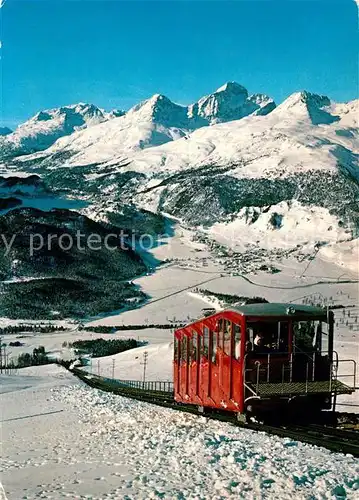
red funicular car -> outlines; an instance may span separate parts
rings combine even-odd
[[[174,368],[174,389],[176,401],[199,406],[203,410],[207,407],[237,412],[239,417],[278,413],[283,407],[303,410],[313,413],[334,407],[337,394],[354,392],[356,364],[353,360],[338,360],[337,354],[333,349],[333,334],[334,316],[332,311],[313,306],[272,303],[258,303],[230,307],[219,312],[213,313],[175,331]],[[346,363],[348,379],[345,384],[337,379],[339,363]]]

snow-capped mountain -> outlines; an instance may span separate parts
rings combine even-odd
[[[197,103],[185,107],[174,103],[164,95],[156,94],[150,98],[136,105],[127,112],[112,120],[78,131],[59,140],[48,150],[33,158],[42,158],[50,154],[56,154],[60,152],[71,163],[82,164],[107,161],[120,154],[124,157],[138,150],[161,145],[185,137],[190,133],[199,128],[217,123],[240,119],[249,115],[265,115],[275,108],[275,104],[273,100],[266,96],[259,94],[248,95],[248,91],[240,85],[234,82],[229,82],[213,93],[200,99]]]
[[[359,229],[358,102],[334,103],[327,97],[304,91],[293,94],[277,107],[270,98],[257,94],[249,95],[244,87],[231,82],[188,107],[178,105],[159,94],[135,106],[125,114],[63,137],[43,152],[12,160],[12,164],[24,170],[41,172],[49,186],[86,197],[92,204],[88,212],[103,217],[116,211],[119,205],[134,202],[140,207],[173,215],[193,227],[198,227],[226,245],[242,249],[251,244],[273,251],[277,249],[300,252],[301,248],[319,248],[331,246],[330,255],[339,255],[332,245],[357,238]]]
[[[247,89],[235,82],[228,82],[211,94],[202,98],[196,103],[190,106],[188,110],[190,117],[202,119],[209,124],[220,123],[239,119],[252,114],[258,114],[263,115],[267,114],[276,107],[272,98],[262,94],[254,94],[249,97]]]
[[[9,148],[13,151],[12,155],[17,154],[26,154],[47,149],[57,140],[61,137],[69,135],[78,130],[93,126],[118,116],[122,116],[125,112],[117,110],[108,113],[92,104],[79,103],[77,104],[38,112],[36,115],[21,125],[13,132],[2,134],[6,136],[0,144],[1,149]]]

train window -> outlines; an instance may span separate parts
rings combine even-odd
[[[205,326],[203,330],[202,347],[202,356],[203,356],[208,358],[209,346],[209,329],[206,327]]]
[[[318,335],[318,340],[316,344],[321,352],[328,354],[329,348],[329,326],[327,322],[323,321],[324,322],[320,322],[320,327],[318,324],[318,330],[317,337]]]
[[[277,337],[274,343],[274,339],[272,339],[272,348],[275,349],[280,352],[287,352],[288,350],[288,341],[289,329],[288,322],[278,322],[277,331]]]
[[[318,347],[320,348],[320,337],[325,337],[325,332],[322,328],[319,321],[298,321],[293,323],[293,328],[294,346],[297,351],[312,352]]]
[[[198,339],[198,335],[196,331],[192,331],[192,335],[191,350],[191,360],[195,362],[197,361],[197,353]]]
[[[251,323],[247,330],[247,344],[252,347],[254,351],[259,353],[282,352],[288,352],[288,322],[280,322],[272,321],[270,322],[263,322]]]
[[[193,348],[193,344],[192,337],[188,337],[187,344],[188,342],[188,360],[190,364],[192,361],[192,354],[193,354],[192,350]]]
[[[230,321],[226,320],[225,319],[224,326],[224,333],[223,337],[224,341],[224,353],[228,355],[231,355],[231,336],[232,324]]]
[[[197,351],[197,362],[200,362],[201,350],[201,343],[202,339],[199,333],[198,332],[197,339],[197,347],[196,345]]]
[[[241,337],[241,328],[239,325],[235,324],[233,324],[233,328],[234,350],[234,356],[237,361],[240,357]]]
[[[224,338],[223,331],[220,329],[218,332],[217,337],[218,341],[217,344],[218,348],[222,350],[223,352],[223,346]]]
[[[224,321],[223,319],[219,319],[218,321],[217,336],[217,347],[219,347],[223,352],[223,335],[224,325]]]
[[[179,360],[179,341],[175,336],[174,341],[174,358],[175,362],[178,362]]]
[[[187,352],[188,354],[187,347],[187,336],[183,336],[182,340],[181,341],[181,361],[183,362],[187,362]]]
[[[211,359],[212,363],[216,363],[216,359],[217,343],[217,333],[212,331],[210,332],[211,344]]]

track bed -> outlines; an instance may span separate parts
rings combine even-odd
[[[339,452],[359,457],[359,431],[351,429],[316,424],[300,425],[283,425],[279,426],[262,424],[253,422],[247,423],[238,422],[235,414],[221,411],[212,411],[205,414],[206,417],[227,422],[237,426],[249,429],[268,433],[318,446],[324,447],[334,452]],[[142,388],[140,382],[135,388],[115,380],[107,379],[86,372],[76,368],[70,371],[88,385],[98,389],[145,402],[201,416],[204,416],[196,406],[179,403],[174,400],[172,391],[148,389],[149,386]],[[351,413],[348,418],[351,422],[356,419]],[[340,414],[341,420],[343,423],[343,414]]]

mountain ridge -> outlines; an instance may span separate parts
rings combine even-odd
[[[43,110],[40,111],[28,120],[21,124],[14,130],[6,134],[2,134],[3,141],[0,145],[4,149],[7,145],[10,150],[10,156],[28,154],[39,151],[45,150],[60,138],[111,119],[116,116],[122,116],[123,112],[116,110],[107,113],[102,109],[92,104],[81,102],[80,103]]]
[[[296,92],[267,113],[267,95],[251,94],[242,86],[229,82],[193,105],[182,107],[159,93],[136,105],[123,115],[62,137],[46,151],[10,160],[13,167],[42,175],[49,186],[85,198],[89,203],[86,213],[106,221],[123,206],[133,203],[139,208],[170,215],[220,238],[234,230],[248,238],[248,244],[273,248],[287,248],[299,255],[302,247],[311,248],[331,246],[355,239],[359,233],[358,100],[337,104],[326,97],[306,91]],[[223,94],[228,98],[226,109],[221,108]],[[240,117],[244,108],[248,114],[232,121],[232,113]],[[254,110],[250,107],[254,102],[258,107]]]
[[[115,119],[122,118],[107,129],[115,143],[125,143],[124,150],[133,149],[141,149],[151,146],[156,146],[185,136],[192,131],[205,126],[242,118],[250,114],[267,114],[277,106],[272,99],[262,94],[254,94],[250,96],[245,88],[234,82],[227,82],[215,92],[199,99],[196,103],[185,106],[173,103],[170,99],[162,94],[156,94],[132,107],[128,111],[114,110],[108,113],[92,104],[82,103],[41,111],[20,126],[3,140],[2,149],[8,148],[7,157],[11,157],[43,151],[53,146],[60,149],[72,145],[72,139],[83,136],[83,143],[91,142],[107,141],[106,127],[95,128],[94,134],[88,132],[88,142],[86,131],[92,128]],[[128,137],[128,130],[131,126],[134,130],[132,137]],[[95,137],[98,130],[99,136]]]

